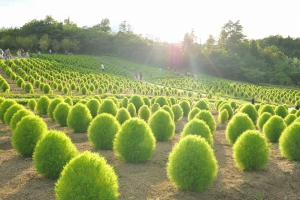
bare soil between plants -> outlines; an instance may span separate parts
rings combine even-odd
[[[88,140],[86,133],[74,133],[68,128],[61,127],[46,116],[42,116],[46,122],[49,129],[54,129],[64,131],[72,140],[80,152],[88,150],[94,152],[96,152],[105,157],[110,165],[115,166],[118,176],[120,199],[133,200],[171,200],[222,199],[299,199],[300,194],[299,190],[300,186],[300,163],[289,161],[280,154],[278,144],[273,144],[270,148],[269,162],[264,170],[254,171],[242,171],[236,167],[232,155],[232,147],[226,139],[225,134],[226,124],[217,124],[217,131],[213,134],[214,142],[213,149],[218,162],[219,168],[218,174],[211,187],[207,188],[203,193],[181,191],[169,181],[166,171],[166,165],[169,154],[175,143],[179,141],[180,133],[187,122],[187,118],[183,118],[176,123],[176,132],[172,140],[165,142],[157,142],[155,150],[151,159],[143,163],[135,164],[127,163],[118,158],[112,150],[95,150]],[[31,158],[20,156],[13,148],[11,144],[12,133],[9,127],[0,122],[0,147],[1,151],[0,156],[0,200],[14,200],[19,199],[50,200],[55,199],[54,188],[56,180],[49,179],[45,178],[36,171]],[[213,110],[213,114],[217,122],[217,113]]]

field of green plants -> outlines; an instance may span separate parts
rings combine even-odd
[[[13,132],[9,139],[14,150],[23,158],[32,158],[35,170],[46,179],[54,179],[55,183],[53,187],[55,198],[60,199],[123,199],[128,197],[120,192],[119,183],[120,176],[115,167],[108,163],[105,157],[96,152],[86,151],[80,152],[67,134],[62,131],[49,129],[44,119],[47,118],[59,127],[64,127],[77,134],[86,134],[89,142],[95,150],[105,150],[113,152],[118,159],[125,163],[144,163],[152,159],[154,151],[161,142],[171,141],[176,135],[177,125],[185,119],[178,141],[173,146],[165,162],[165,172],[170,182],[179,190],[200,194],[213,185],[220,170],[214,147],[215,141],[214,136],[219,129],[217,124],[224,124],[224,133],[235,163],[232,167],[245,171],[265,170],[272,152],[271,144],[278,144],[278,150],[286,161],[300,161],[300,111],[293,108],[299,103],[300,90],[272,87],[267,87],[215,78],[199,74],[195,77],[184,76],[179,72],[142,65],[110,56],[105,56],[100,58],[84,55],[76,56],[33,54],[31,58],[0,61],[0,87],[2,91],[0,98],[0,121]],[[143,79],[135,79],[133,70],[143,71]],[[7,152],[0,147],[0,156]],[[105,64],[105,71],[101,72],[101,64]],[[8,197],[3,190],[0,196]],[[255,99],[255,105],[251,104],[251,99]]]

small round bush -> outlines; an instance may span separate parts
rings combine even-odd
[[[181,139],[188,135],[198,135],[205,139],[208,143],[208,144],[212,146],[213,144],[213,138],[210,130],[208,125],[202,120],[197,119],[193,119],[190,121],[185,125],[183,130],[181,134]]]
[[[290,160],[300,160],[300,122],[294,122],[283,131],[282,134],[279,139],[279,148],[282,155]]]
[[[10,124],[11,119],[15,113],[22,109],[24,109],[24,106],[23,106],[19,104],[14,104],[8,108],[4,115],[4,123],[9,126]]]
[[[12,131],[14,131],[16,127],[18,122],[24,117],[28,115],[35,115],[32,112],[26,109],[22,109],[18,111],[12,116],[10,123],[10,125],[9,125]]]
[[[231,104],[225,103],[219,108],[218,112],[219,111],[220,114],[225,108],[227,110],[228,116],[228,120],[230,120],[233,116],[234,113],[232,107],[229,105]]]
[[[41,96],[37,102],[36,110],[38,114],[47,114],[48,106],[50,105],[51,101],[47,96]]]
[[[70,160],[70,161],[63,169],[59,178],[55,185],[55,194],[57,199],[65,200],[70,199],[76,199],[89,200],[93,199],[102,200],[117,200],[119,196],[117,175],[115,173],[114,169],[109,165],[104,157],[100,157],[98,153],[94,153],[86,151]]]
[[[91,114],[93,118],[97,116],[97,113],[100,106],[100,102],[96,99],[92,99],[88,100],[88,101],[86,105],[90,111]]]
[[[100,149],[109,150],[113,148],[113,141],[117,132],[120,130],[120,126],[119,122],[115,119],[115,117],[107,113],[97,115],[92,121],[89,127],[88,128],[88,138],[89,140],[93,145],[96,149]]]
[[[263,132],[266,138],[271,142],[278,142],[278,140],[281,134],[286,127],[286,125],[284,121],[281,117],[277,115],[273,115],[264,125],[263,128]]]
[[[285,122],[287,126],[288,126],[294,122],[295,119],[296,121],[297,117],[295,114],[288,114],[284,119]]]
[[[218,164],[212,149],[205,139],[198,136],[192,135],[188,135],[179,141],[173,148],[169,156],[167,166],[167,175],[171,182],[175,184],[178,188],[182,190],[202,192],[213,183],[218,171]]]
[[[57,99],[52,100],[48,107],[47,112],[47,114],[51,120],[55,120],[54,119],[53,113],[58,104],[59,104],[64,101],[62,100],[64,99],[59,98],[55,98]]]
[[[3,92],[4,92],[8,90],[10,90],[10,86],[7,82],[4,82],[1,84],[1,88]]]
[[[245,113],[250,117],[254,124],[256,123],[258,116],[258,114],[255,108],[252,104],[246,104],[242,106],[239,110],[239,112],[241,112]]]
[[[120,131],[116,135],[114,142],[114,149],[116,153],[119,157],[127,162],[137,163],[146,161],[152,157],[153,152],[155,148],[156,142],[155,138],[149,126],[144,120],[136,118],[131,118],[124,123],[121,127]]]
[[[151,106],[151,102],[149,98],[147,97],[143,97],[143,100],[144,104],[148,106],[149,108]]]
[[[128,112],[129,112],[131,117],[135,117],[136,115],[136,109],[133,103],[129,103],[127,107]]]
[[[30,115],[23,117],[19,123],[18,123],[16,128],[13,132],[12,139],[12,145],[15,150],[20,154],[23,156],[27,156],[30,157],[34,154],[34,149],[37,143],[43,136],[47,131],[47,126],[43,119],[37,116],[33,115]]]
[[[4,121],[4,115],[7,110],[13,105],[17,104],[16,101],[8,99],[6,99],[1,103],[0,110],[0,119],[3,123]]]
[[[194,117],[196,118],[204,121],[208,125],[210,129],[212,134],[216,131],[216,123],[214,118],[211,112],[207,110],[202,110]]]
[[[68,97],[64,99],[64,102],[68,103],[70,106],[73,106],[73,100],[69,97]]]
[[[78,152],[75,146],[70,139],[65,133],[60,131],[50,130],[42,138],[37,144],[34,151],[33,155],[33,159],[34,165],[37,171],[45,177],[55,179],[59,178],[59,176],[64,166],[74,157],[78,154]]]
[[[179,121],[183,116],[183,110],[179,104],[174,104],[176,105],[172,105],[171,109],[172,109],[174,115],[174,119],[175,121]]]
[[[120,103],[120,106],[124,108],[127,108],[128,104],[128,98],[127,97],[123,97],[123,98]]]
[[[155,99],[155,103],[157,103],[161,106],[159,107],[163,107],[165,105],[169,106],[167,105],[169,105],[166,97],[164,96],[160,96]]]
[[[202,99],[199,100],[199,102],[198,100],[194,106],[194,108],[199,108],[201,110],[206,110],[210,111],[211,109],[210,105],[209,104],[206,100]]]
[[[129,104],[132,103],[133,103],[134,107],[135,105],[136,110],[136,114],[137,114],[141,106],[142,107],[144,104],[144,102],[141,96],[137,95],[133,95],[129,100]]]
[[[45,84],[42,89],[44,93],[49,94],[51,90],[51,88],[49,84]]]
[[[125,108],[123,107],[119,109],[116,115],[116,118],[121,125],[127,120],[131,118],[130,114],[128,110]]]
[[[188,117],[188,115],[190,111],[190,105],[188,101],[184,100],[183,100],[181,101],[180,101],[179,105],[180,105],[183,111],[183,115],[184,117]]]
[[[24,90],[27,92],[31,92],[29,91],[33,90],[33,87],[31,83],[26,83],[24,87]]]
[[[283,118],[284,118],[288,115],[288,111],[285,106],[281,105],[277,106],[275,110],[275,114]]]
[[[262,130],[264,125],[269,119],[272,115],[268,112],[263,112],[265,113],[262,113],[259,117],[257,121],[257,124],[256,124],[259,130]]]
[[[36,107],[37,103],[35,99],[30,99],[27,104],[28,108],[33,111],[37,108]]]
[[[218,118],[219,123],[224,123],[229,119],[229,115],[227,109],[224,109],[219,113]]]
[[[259,114],[260,115],[265,112],[269,112],[272,116],[273,114],[274,116],[275,112],[272,106],[268,104],[266,105],[262,105],[259,110],[258,112]]]
[[[194,107],[189,113],[188,117],[188,121],[192,121],[190,120],[194,119],[194,117],[202,110],[200,108],[196,107]]]
[[[247,130],[255,130],[254,124],[253,123],[249,116],[246,114],[241,112],[236,114],[235,114],[231,120],[229,122],[226,128],[226,132],[225,130],[226,135],[226,139],[233,145],[241,134]]]
[[[154,103],[153,105],[152,103],[151,110],[152,115],[153,114],[161,108],[159,104],[158,103]]]
[[[77,103],[70,111],[67,118],[67,123],[68,127],[74,131],[76,133],[81,133],[86,132],[90,123],[92,119],[92,117],[89,110],[86,105],[79,103]]]
[[[110,114],[114,116],[116,115],[118,109],[116,105],[112,99],[104,99],[102,103],[100,105],[98,110],[98,114],[106,113]]]
[[[243,170],[245,170],[264,169],[267,163],[268,163],[269,149],[267,144],[264,138],[260,133],[259,131],[253,130],[247,130],[237,139],[233,146],[233,157],[237,166]]]
[[[174,115],[172,110],[169,106],[165,105],[161,108],[166,111],[170,114],[170,115],[173,121],[174,121]]]
[[[151,113],[151,112],[148,106],[147,105],[143,105],[142,108],[141,106],[138,112],[138,115],[139,117],[147,122],[149,120]]]
[[[233,110],[234,108],[234,110],[237,109],[237,105],[235,101],[232,101],[229,103]]]
[[[168,112],[162,109],[160,109],[160,110],[156,112],[150,117],[149,121],[149,125],[157,141],[165,141],[169,140],[174,136],[175,130],[175,124],[170,115]]]
[[[53,112],[53,117],[55,121],[55,122],[64,127],[67,126],[67,119],[70,109],[71,111],[71,107],[68,103],[62,102],[58,104]]]

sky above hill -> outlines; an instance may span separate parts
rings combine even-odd
[[[300,0],[243,0],[184,0],[153,0],[149,1],[145,0],[61,0],[0,0],[1,14],[0,27],[20,27],[29,21],[35,19],[39,20],[45,19],[46,15],[52,15],[55,20],[63,22],[68,17],[80,27],[86,26],[90,27],[99,23],[105,18],[108,18],[113,31],[117,33],[119,25],[122,21],[127,21],[132,25],[134,33],[149,37],[153,39],[157,37],[162,41],[173,42],[182,42],[185,33],[190,32],[193,27],[197,38],[197,42],[205,43],[210,33],[217,39],[223,26],[230,20],[235,21],[240,20],[240,24],[244,27],[243,33],[247,36],[247,39],[261,39],[268,36],[280,34],[284,37],[289,36],[295,38],[300,37],[300,19],[299,14]]]

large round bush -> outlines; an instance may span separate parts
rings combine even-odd
[[[278,142],[278,140],[281,134],[286,127],[286,125],[284,121],[281,117],[277,115],[273,115],[264,125],[263,128],[263,132],[266,138],[271,142]]]
[[[287,158],[291,160],[300,160],[300,122],[294,122],[283,131],[279,139],[279,148],[282,155]]]
[[[55,121],[55,122],[64,127],[67,126],[67,120],[70,109],[71,111],[71,107],[68,103],[62,102],[58,104],[53,112],[53,117]]]
[[[247,114],[240,112],[233,116],[233,117],[229,122],[226,128],[226,132],[225,130],[226,135],[226,139],[233,145],[241,134],[247,130],[255,130],[254,124],[253,123],[249,116]]]
[[[55,98],[57,99],[52,100],[48,107],[47,112],[47,114],[51,120],[54,120],[54,116],[53,113],[58,104],[59,104],[64,101],[62,100],[64,99],[59,98]]]
[[[188,115],[190,111],[191,107],[190,109],[190,105],[188,101],[184,100],[183,100],[179,102],[179,104],[181,107],[183,111],[183,116],[188,117]]]
[[[10,124],[11,119],[15,113],[17,113],[19,110],[24,109],[24,106],[23,106],[19,104],[14,104],[8,108],[4,115],[4,123],[9,126]]]
[[[141,106],[142,107],[144,104],[144,102],[141,96],[137,95],[133,95],[129,100],[129,104],[132,103],[133,103],[136,109],[136,114],[137,114]]]
[[[283,118],[284,118],[288,115],[288,111],[285,106],[281,105],[278,105],[275,109],[275,114]]]
[[[74,157],[78,154],[78,152],[75,146],[70,139],[65,133],[60,131],[50,130],[42,138],[37,144],[34,151],[33,158],[34,165],[37,171],[45,177],[54,179],[58,178],[64,166]]]
[[[37,116],[33,115],[29,115],[24,117],[23,117],[19,123],[18,123],[16,128],[13,132],[12,139],[12,145],[16,151],[20,154],[24,156],[32,156],[35,147],[37,143],[47,131],[47,126],[43,119]]]
[[[237,139],[233,146],[233,157],[237,166],[243,170],[248,170],[261,169],[265,168],[266,164],[268,163],[269,149],[267,144],[263,136],[261,136],[260,132],[255,130],[247,130]]]
[[[38,114],[47,114],[48,107],[51,101],[47,96],[42,96],[38,99],[37,103],[36,110]]]
[[[257,121],[257,124],[256,124],[259,130],[262,130],[264,125],[269,119],[272,115],[268,112],[263,112],[265,113],[262,113],[259,117]]]
[[[179,104],[174,104],[176,105],[172,105],[171,109],[172,109],[174,115],[174,119],[175,121],[179,121],[183,116],[183,110]]]
[[[157,141],[165,141],[170,140],[173,136],[175,132],[175,124],[173,120],[168,112],[162,109],[160,109],[160,110],[156,112],[150,117],[149,121],[149,125]]]
[[[141,106],[138,112],[138,115],[139,117],[147,122],[149,120],[151,113],[151,112],[148,106],[147,105],[143,105],[142,108]]]
[[[202,120],[197,119],[193,119],[190,121],[185,125],[183,130],[181,134],[181,138],[183,138],[188,135],[198,135],[204,138],[208,143],[208,144],[212,146],[213,144],[213,139],[209,126]]]
[[[214,118],[211,112],[207,110],[202,110],[194,117],[196,118],[204,121],[208,125],[210,129],[212,134],[216,131],[216,123]]]
[[[151,158],[156,145],[156,141],[154,136],[149,126],[144,120],[136,118],[131,118],[124,123],[121,127],[120,131],[118,132],[114,141],[114,149],[116,153],[119,157],[123,159],[127,162],[137,163],[139,162],[143,162]]]
[[[0,119],[3,123],[4,121],[4,115],[5,113],[12,105],[17,104],[16,101],[8,99],[6,99],[1,103],[0,110]]]
[[[250,117],[254,124],[255,124],[258,117],[258,113],[255,108],[252,104],[246,104],[242,106],[239,110],[239,112],[241,112],[245,113]]]
[[[213,183],[213,181],[217,175],[218,169],[218,164],[212,149],[205,139],[198,136],[193,135],[189,135],[180,140],[173,148],[169,156],[167,166],[167,174],[172,183],[174,183],[178,188],[182,190],[202,192]]]
[[[98,110],[98,114],[107,113],[112,115],[115,116],[117,112],[118,108],[117,107],[112,99],[104,99],[102,103],[100,105]]]
[[[116,118],[121,125],[127,120],[131,118],[130,114],[128,110],[125,108],[123,107],[119,109],[116,115]]]
[[[93,119],[88,128],[88,138],[89,140],[93,145],[96,149],[101,149],[108,150],[113,148],[113,141],[117,132],[120,130],[120,126],[119,122],[115,119],[115,117],[107,113],[103,113],[98,115]]]
[[[118,189],[118,183],[117,176],[111,166],[107,164],[107,162],[104,157],[100,157],[98,153],[93,153],[86,151],[70,160],[70,162],[64,167],[58,180],[55,185],[55,195],[58,200],[70,200],[72,199],[89,200],[95,199],[100,200],[114,200],[118,199],[119,194]]]
[[[92,117],[89,110],[86,105],[79,103],[77,103],[70,111],[67,118],[67,123],[68,127],[74,131],[76,133],[81,133],[86,132],[90,123],[92,119]]]
[[[93,98],[89,100],[88,101],[86,105],[90,111],[91,114],[93,118],[97,116],[98,110],[100,106],[100,104],[99,100],[98,100],[94,98]]]

